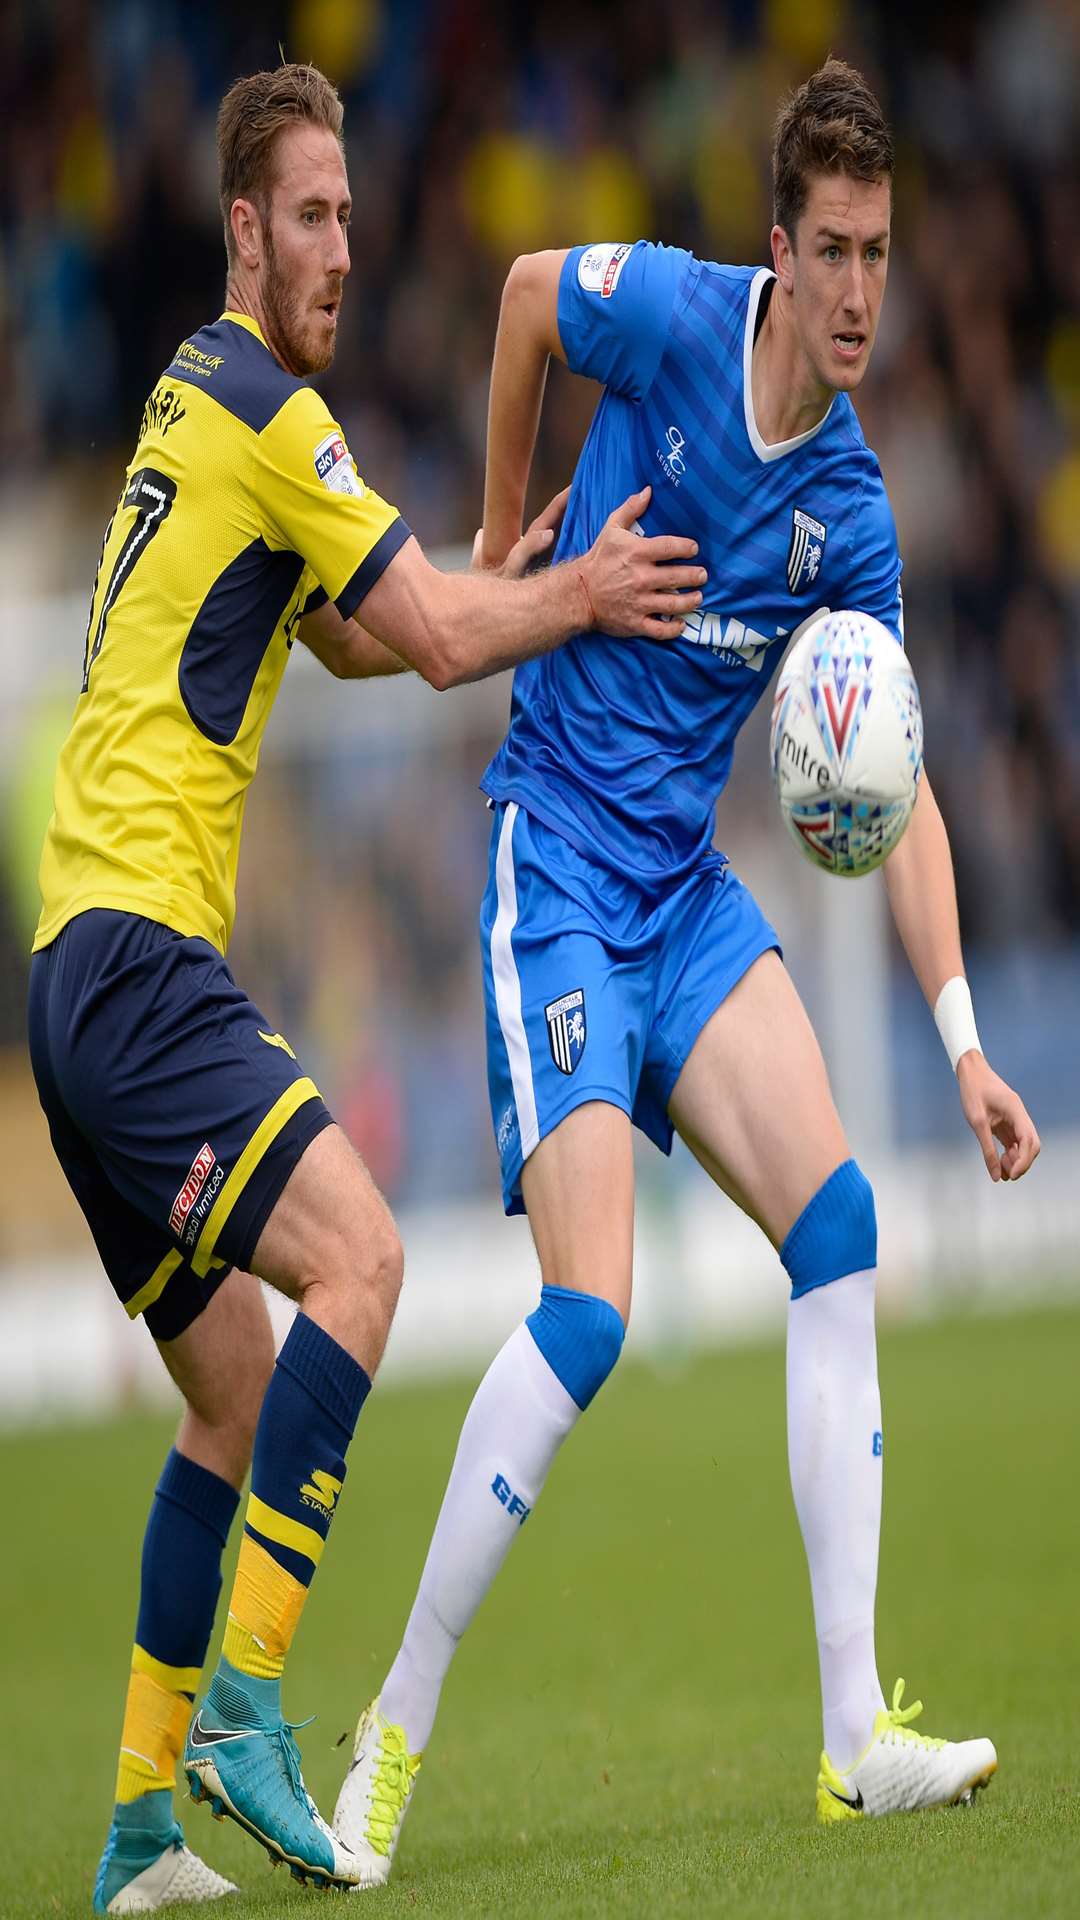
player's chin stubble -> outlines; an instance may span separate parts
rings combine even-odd
[[[267,229],[265,271],[262,292],[263,309],[267,324],[269,344],[293,374],[304,377],[323,371],[333,360],[335,341],[333,335],[325,347],[317,347],[311,322],[305,323],[299,296],[279,269],[271,232]]]

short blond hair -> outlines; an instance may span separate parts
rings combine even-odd
[[[222,100],[217,122],[219,192],[227,253],[231,264],[234,252],[230,210],[238,197],[254,202],[264,222],[268,221],[275,168],[274,151],[278,135],[289,126],[304,122],[329,130],[342,146],[343,105],[334,85],[311,64],[284,64],[276,70],[258,72],[235,81]]]

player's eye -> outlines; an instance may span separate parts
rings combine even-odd
[[[825,258],[831,263],[838,261],[841,256],[841,251],[839,246],[835,243],[830,243],[824,248]]]
[[[866,253],[866,258],[871,264],[875,264],[883,258],[883,250],[879,247],[874,245],[867,248]]]

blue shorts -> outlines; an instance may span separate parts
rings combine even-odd
[[[618,1106],[667,1154],[674,1130],[666,1110],[676,1081],[704,1025],[757,957],[780,946],[775,932],[722,855],[710,852],[681,882],[661,896],[590,860],[514,802],[495,806],[489,876],[481,913],[489,1087],[507,1213],[522,1213],[521,1169],[537,1145],[575,1107],[597,1099]]]
[[[222,955],[209,943],[132,914],[96,909],[77,915],[31,963],[28,1016],[31,1062],[55,1150],[90,1227],[106,1272],[131,1318],[142,1312],[155,1339],[173,1340],[195,1320],[233,1265],[247,1268],[263,1227],[299,1156],[332,1118],[290,1049],[237,986]]]

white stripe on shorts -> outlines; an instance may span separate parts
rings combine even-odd
[[[508,1059],[524,1160],[528,1158],[538,1144],[539,1132],[530,1053],[522,1015],[520,980],[512,948],[511,936],[518,914],[512,842],[513,828],[519,809],[512,801],[507,806],[500,834],[496,862],[497,912],[491,935],[491,956],[497,1013]]]

